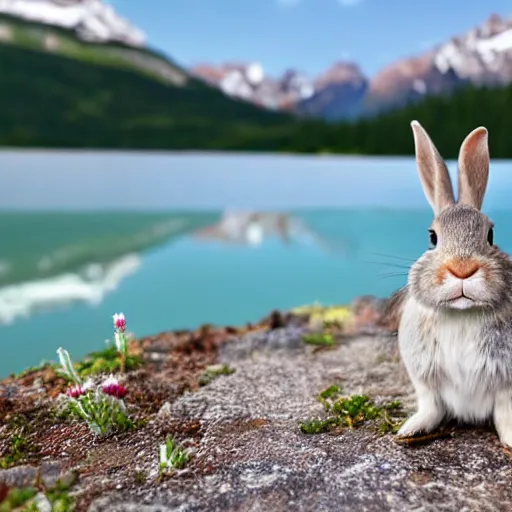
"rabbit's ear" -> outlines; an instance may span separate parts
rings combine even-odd
[[[430,204],[436,215],[440,213],[443,209],[455,203],[452,185],[448,170],[446,164],[433,143],[427,133],[418,121],[411,121],[414,138],[417,166],[425,194]]]
[[[484,127],[479,127],[472,131],[466,138],[462,144],[459,155],[459,203],[469,205],[481,209],[488,181],[489,167],[488,130]]]

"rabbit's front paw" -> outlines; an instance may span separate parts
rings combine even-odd
[[[494,418],[494,423],[501,443],[508,448],[512,448],[512,391],[507,390],[497,394],[495,399]]]
[[[397,436],[402,438],[411,437],[421,434],[427,434],[433,431],[439,424],[442,418],[440,416],[437,412],[422,412],[424,411],[416,413],[406,421],[398,431]]]
[[[508,430],[500,432],[499,433],[499,438],[502,445],[506,448],[510,450],[512,450],[512,425]]]

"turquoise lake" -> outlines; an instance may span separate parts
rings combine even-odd
[[[50,152],[4,152],[0,153],[0,340],[4,354],[0,362],[0,377],[54,357],[57,348],[64,345],[75,359],[102,346],[112,335],[111,315],[116,312],[125,312],[130,332],[141,336],[171,329],[196,327],[204,323],[239,324],[260,319],[276,307],[284,309],[316,301],[327,304],[348,302],[365,293],[384,297],[405,283],[408,264],[427,248],[431,215],[421,189],[413,158],[290,157],[284,156]],[[488,196],[483,208],[496,223],[496,242],[506,251],[512,251],[512,162],[493,162]]]

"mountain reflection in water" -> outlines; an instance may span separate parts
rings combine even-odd
[[[311,224],[297,216],[285,213],[261,212],[250,211],[246,212],[239,212],[229,211],[222,214],[218,223],[196,230],[192,236],[202,241],[214,241],[229,244],[256,247],[264,243],[265,239],[276,238],[286,245],[296,244],[312,244],[328,252],[348,252],[350,245],[349,240],[329,239],[313,228]]]
[[[0,214],[0,238],[3,242],[0,248],[0,324],[8,324],[29,317],[37,311],[53,309],[76,303],[99,304],[129,277],[137,273],[144,260],[144,255],[161,246],[169,246],[180,239],[188,237],[200,244],[215,242],[230,245],[257,247],[273,237],[286,245],[314,245],[325,251],[339,253],[348,249],[347,241],[337,242],[316,232],[308,222],[295,215],[277,212],[228,211],[211,213],[161,213],[155,214],[133,213],[65,213],[4,213]]]
[[[218,216],[214,214],[178,214],[98,213],[89,214],[3,213],[0,217],[0,301],[0,324],[9,324],[20,318],[31,316],[35,311],[49,309],[79,302],[85,302],[93,305],[101,303],[107,295],[118,288],[123,280],[137,272],[142,262],[142,255],[159,246],[167,244],[201,227],[214,222]]]

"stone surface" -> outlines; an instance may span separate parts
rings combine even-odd
[[[512,461],[501,447],[492,429],[456,428],[447,437],[419,446],[405,446],[397,443],[391,434],[382,436],[369,426],[334,434],[305,435],[299,430],[298,421],[324,415],[323,409],[315,398],[319,391],[333,383],[341,384],[346,393],[367,393],[377,401],[400,399],[407,409],[415,407],[412,389],[404,369],[398,358],[395,338],[391,336],[361,336],[342,341],[334,349],[320,350],[302,343],[297,327],[251,333],[220,348],[219,360],[237,369],[234,374],[220,377],[196,392],[187,392],[165,407],[164,417],[178,421],[200,421],[202,434],[190,471],[166,479],[148,488],[115,491],[104,494],[89,506],[91,512],[139,511],[144,512],[171,511],[418,511],[503,511],[512,509]]]

